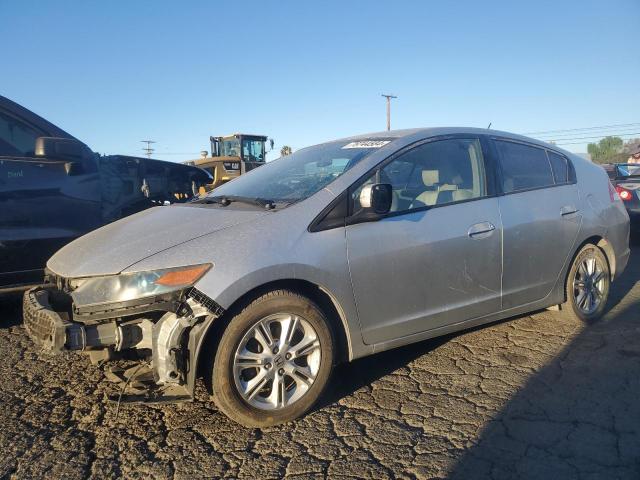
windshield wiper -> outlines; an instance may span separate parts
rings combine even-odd
[[[195,201],[194,203],[212,203],[219,204],[224,207],[225,207],[235,202],[259,206],[269,210],[276,208],[276,202],[268,199],[247,197],[243,196],[224,196],[219,196],[207,197]]]

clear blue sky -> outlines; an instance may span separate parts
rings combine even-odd
[[[296,149],[332,138],[385,129],[385,105],[380,93],[394,93],[392,128],[445,125],[475,126],[525,132],[640,122],[640,0],[588,1],[393,1],[278,2],[150,1],[59,1],[0,0],[0,48],[1,56],[0,93],[35,111],[103,153],[141,154],[141,139],[156,139],[157,158],[181,161],[208,147],[208,136],[242,131],[274,136],[277,150],[284,143]],[[574,151],[586,151],[585,144],[565,147]]]

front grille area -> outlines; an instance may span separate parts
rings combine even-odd
[[[26,291],[23,298],[23,317],[25,327],[29,335],[35,343],[43,347],[43,349],[53,352],[61,352],[64,348],[66,337],[66,328],[69,322],[65,322],[56,312],[51,309],[48,299],[48,294],[47,290],[39,287]]]

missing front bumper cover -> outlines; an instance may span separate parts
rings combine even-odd
[[[148,365],[153,377],[151,381],[144,381],[144,392],[140,391],[141,385],[124,395],[122,401],[151,402],[181,401],[192,399],[195,381],[196,351],[193,332],[200,338],[209,322],[223,314],[223,308],[194,288],[183,294],[175,311],[156,312],[157,316],[151,315],[147,318],[139,317],[136,307],[131,317],[125,315],[92,323],[72,321],[73,309],[68,304],[66,310],[60,311],[58,304],[55,300],[60,294],[56,286],[49,285],[28,290],[24,296],[24,324],[30,336],[43,350],[53,353],[60,353],[67,350],[86,351],[96,354],[104,352],[100,359],[100,363],[118,356],[117,354],[131,352],[141,357]]]

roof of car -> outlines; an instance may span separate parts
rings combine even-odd
[[[53,124],[44,118],[36,114],[25,107],[5,97],[0,95],[0,109],[4,109],[20,117],[40,129],[44,130],[50,135],[66,138],[76,138],[71,135],[57,126]]]
[[[470,127],[431,127],[427,128],[404,129],[375,132],[347,137],[338,140],[341,141],[354,141],[372,139],[398,139],[411,136],[428,137],[433,136],[457,134],[470,134],[495,136],[513,139],[535,144],[570,154],[570,153],[557,146],[529,137],[504,131]]]

